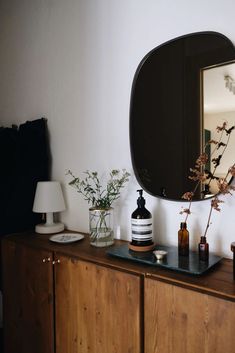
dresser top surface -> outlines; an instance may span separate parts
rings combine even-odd
[[[215,266],[206,273],[200,276],[193,276],[166,269],[133,262],[111,256],[107,254],[107,248],[97,248],[90,245],[88,235],[83,233],[84,235],[84,239],[70,244],[63,244],[51,242],[49,239],[51,235],[43,235],[32,232],[23,232],[25,233],[14,234],[3,237],[1,241],[11,241],[38,249],[42,249],[46,251],[53,252],[86,261],[123,271],[144,277],[162,281],[189,289],[216,296],[228,300],[235,301],[235,280],[233,280],[233,261],[229,259],[223,259]],[[128,242],[120,240],[115,240],[113,247],[118,245],[122,245]]]

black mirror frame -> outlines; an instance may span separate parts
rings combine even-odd
[[[164,190],[161,190],[162,194],[158,194],[149,188],[143,180],[140,175],[138,171],[138,167],[135,160],[135,152],[133,132],[133,127],[135,124],[133,116],[133,104],[135,92],[136,82],[138,81],[139,75],[145,64],[148,59],[158,50],[162,47],[174,43],[179,40],[185,39],[190,37],[197,36],[211,35],[216,36],[225,42],[229,49],[225,56],[225,57],[222,61],[217,58],[213,64],[208,65],[208,67],[220,65],[225,62],[227,63],[235,60],[235,49],[233,44],[227,37],[220,33],[211,31],[205,31],[203,32],[197,32],[181,36],[168,41],[156,47],[146,54],[139,64],[135,73],[132,85],[131,93],[130,106],[130,112],[129,129],[130,147],[132,164],[134,172],[138,182],[144,190],[153,196],[159,197],[164,199],[178,201],[183,199],[180,198],[168,197],[164,195]],[[199,97],[197,102],[200,113],[200,119],[202,119],[202,115],[201,112],[202,108],[202,104],[201,97]],[[195,199],[195,201],[204,200],[202,199]],[[207,66],[199,68],[201,70]],[[188,191],[186,187],[183,191]],[[199,121],[200,126],[202,121]],[[201,135],[199,138],[202,139]],[[184,176],[187,178],[187,175]],[[193,165],[190,166],[193,167]]]

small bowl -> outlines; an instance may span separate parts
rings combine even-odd
[[[157,260],[161,260],[167,255],[167,251],[161,250],[156,250],[154,251],[153,252],[155,256],[156,256]]]

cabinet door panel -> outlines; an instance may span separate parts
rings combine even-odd
[[[56,282],[56,343],[57,353],[139,353],[141,349],[140,320],[140,277],[125,273],[82,261],[73,260],[59,255],[60,263],[55,266]]]
[[[223,353],[235,353],[235,336],[233,332],[235,325],[235,303],[227,301],[193,291],[150,279],[145,279],[145,353]]]
[[[234,353],[235,351],[235,335],[234,331],[235,325],[235,303],[213,297],[208,297],[208,311],[209,315],[208,330],[208,349],[205,353],[221,353],[219,352]]]
[[[191,292],[184,289],[160,282],[149,279],[147,279],[145,283],[145,353],[154,353],[158,352],[165,353],[202,353],[201,347],[197,342],[205,342],[204,315],[205,311],[204,302],[200,300],[201,295],[195,292]]]
[[[20,245],[12,242],[4,241],[2,246],[3,268],[3,307],[4,341],[4,353],[52,353],[54,349],[53,322],[53,277],[52,266],[50,262],[43,262],[43,259],[47,259],[52,257],[50,252],[35,250],[29,247]]]

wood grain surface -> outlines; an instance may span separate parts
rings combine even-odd
[[[99,353],[140,353],[141,342],[140,291],[140,277],[86,262],[68,258],[57,253],[56,258],[60,259],[60,263],[55,266],[56,318],[56,353],[73,352],[86,353],[90,352]]]
[[[203,276],[191,276],[160,268],[126,261],[106,255],[107,248],[97,248],[90,246],[88,235],[82,240],[72,244],[57,244],[49,241],[49,235],[41,235],[31,232],[7,236],[2,239],[2,246],[4,329],[5,353],[214,353],[235,353],[235,337],[234,333],[235,321],[235,282],[233,278],[233,260],[225,259]],[[118,240],[113,246],[121,245],[126,242]]]
[[[53,276],[51,264],[42,260],[52,258],[52,253],[44,250],[39,251],[13,242],[4,242],[2,247],[3,263],[4,263],[3,270],[3,305],[4,331],[4,353],[51,353],[54,351],[53,302]]]
[[[145,353],[225,353],[235,353],[235,340],[234,330],[235,324],[235,303],[196,292],[151,279],[146,279],[145,284]]]
[[[111,268],[118,269],[129,273],[142,275],[148,277],[186,288],[220,297],[228,300],[235,301],[235,282],[233,278],[233,261],[229,259],[224,259],[211,270],[207,273],[201,276],[192,276],[156,267],[131,263],[127,260],[123,260],[109,256],[106,253],[107,248],[96,248],[89,245],[89,237],[85,234],[84,240],[71,244],[59,244],[53,243],[48,240],[51,235],[42,235],[30,232],[8,236],[5,240],[13,241],[37,248],[53,252],[58,251],[63,254],[76,258],[98,264],[107,266]],[[127,242],[116,240],[114,246],[122,245]]]

